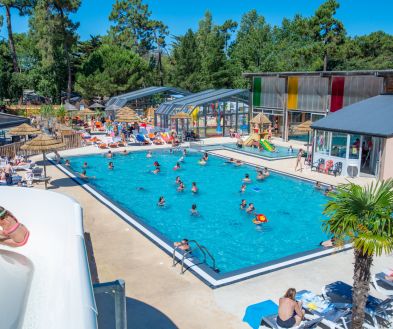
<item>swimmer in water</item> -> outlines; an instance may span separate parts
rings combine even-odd
[[[243,163],[241,162],[243,161],[237,160],[234,162],[235,166],[240,167],[238,166],[242,166]]]
[[[315,189],[319,190],[323,189],[322,188],[321,182],[317,181],[315,184]]]
[[[113,156],[112,152],[111,151],[110,149],[106,154],[107,159],[108,158],[112,158]]]
[[[156,166],[155,170],[152,171],[153,174],[158,174],[160,171],[160,167],[158,166]]]
[[[183,155],[184,157],[187,156],[187,151],[184,147],[183,151]]]
[[[152,164],[156,167],[160,167],[160,163],[159,165],[158,161],[156,161]]]
[[[109,162],[108,167],[108,169],[113,170],[114,169],[114,165],[113,162]]]
[[[184,162],[184,156],[181,156],[178,161],[179,162]]]
[[[244,193],[246,190],[246,184],[242,184],[241,188],[240,193]]]
[[[324,192],[325,196],[327,196],[329,195],[329,193],[333,192],[334,188],[333,185],[330,185],[327,189],[326,187],[325,194]]]
[[[181,181],[180,176],[177,176],[175,182],[177,185],[180,184]]]
[[[206,151],[203,156],[203,160],[207,162],[208,160],[208,154]]]
[[[206,160],[205,162],[204,158],[201,158],[198,162],[199,165],[206,165]]]
[[[235,163],[235,160],[232,158],[231,158],[223,163],[227,164],[231,164]]]
[[[65,166],[68,167],[70,167],[70,161],[68,160],[65,161]]]
[[[249,178],[249,174],[246,173],[245,176],[245,178],[243,178],[243,182],[246,183],[250,183],[251,181],[250,176]]]
[[[92,177],[87,176],[86,171],[87,170],[83,170],[81,174],[80,172],[80,178],[84,179],[85,180],[91,179],[95,179],[95,176],[90,176]]]
[[[183,182],[180,182],[180,183],[177,189],[178,192],[183,192],[185,188],[185,186]]]
[[[246,210],[247,213],[249,214],[255,211],[255,208],[253,203],[249,203],[249,205]]]
[[[257,173],[257,180],[263,180],[265,177],[262,171],[260,170],[258,170]]]
[[[178,161],[175,166],[174,165],[173,170],[177,170],[180,169],[180,164]]]
[[[199,214],[197,210],[197,206],[196,204],[192,204],[192,206],[190,210],[192,216],[198,216]]]
[[[148,151],[146,155],[146,158],[151,158],[152,156],[152,152],[150,151]]]
[[[184,251],[190,251],[191,249],[190,245],[189,244],[188,239],[185,238],[180,241],[182,242],[174,242],[174,246]]]
[[[162,196],[160,196],[157,204],[160,208],[161,207],[165,206],[165,202],[166,202],[164,197]]]
[[[265,177],[268,177],[270,174],[267,168],[265,166],[263,173]]]
[[[87,169],[88,167],[88,163],[86,162],[85,161],[82,167],[83,169]],[[68,161],[68,160],[67,159],[67,161]]]
[[[122,155],[127,155],[128,153],[128,152],[125,148],[122,153]]]
[[[240,209],[243,210],[247,208],[247,201],[244,199],[243,198],[240,205]]]
[[[192,182],[192,188],[191,189],[192,193],[197,193],[198,191],[198,189],[195,182]]]

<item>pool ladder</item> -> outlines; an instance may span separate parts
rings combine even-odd
[[[181,245],[177,246],[174,248],[172,258],[173,262],[172,266],[174,267],[180,262],[181,264],[181,270],[180,274],[184,274],[187,270],[188,268],[184,269],[184,264],[185,260],[190,253],[195,250],[200,250],[203,255],[204,258],[202,262],[203,263],[207,264],[206,261],[208,257],[209,257],[212,262],[213,265],[211,266],[214,271],[219,271],[216,267],[216,262],[214,257],[213,256],[205,246],[201,245],[195,240],[189,240],[188,242],[189,244],[194,243],[196,247],[194,248],[190,248],[190,250],[186,251],[182,251],[180,248]],[[181,252],[182,256],[180,260],[176,262],[176,252],[177,250]]]

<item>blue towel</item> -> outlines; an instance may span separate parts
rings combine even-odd
[[[247,322],[253,329],[257,329],[260,327],[261,323],[263,317],[270,315],[277,314],[278,310],[278,305],[274,302],[271,300],[267,300],[260,303],[254,304],[247,307],[245,314],[243,318],[243,322]]]

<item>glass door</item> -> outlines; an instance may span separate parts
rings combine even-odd
[[[380,163],[381,145],[381,138],[368,136],[363,136],[362,149],[361,169],[360,170],[361,173],[374,176],[378,174],[378,168]]]

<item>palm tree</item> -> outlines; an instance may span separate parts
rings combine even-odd
[[[61,105],[56,111],[56,116],[59,121],[63,124],[66,116],[67,116],[67,110],[64,108],[65,107]]]
[[[45,120],[47,125],[47,129],[49,129],[51,119],[54,115],[55,114],[52,105],[42,105],[40,109],[40,113],[41,121],[43,121]]]
[[[389,253],[393,251],[393,181],[392,179],[363,187],[352,183],[338,186],[336,193],[331,194],[331,200],[326,204],[324,212],[329,218],[323,224],[323,230],[333,235],[339,243],[349,238],[353,242],[355,261],[354,266],[352,312],[352,328],[357,329],[361,329],[363,325],[365,314],[364,310],[369,292],[369,288],[371,273],[371,268],[374,256],[379,256],[384,253]]]

